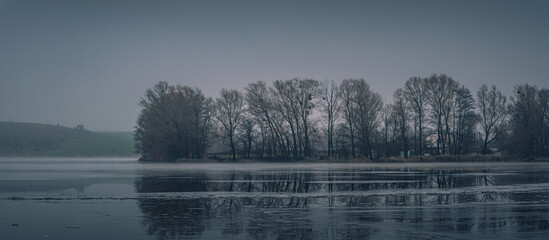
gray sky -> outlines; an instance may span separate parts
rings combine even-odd
[[[364,78],[384,97],[391,100],[393,91],[398,88],[411,76],[426,76],[436,73],[446,73],[475,92],[481,83],[494,84],[508,96],[516,83],[528,83],[543,87],[549,86],[549,1],[278,1],[97,1],[51,1],[0,0],[0,120],[61,124],[70,127],[80,124],[91,130],[132,131],[139,111],[137,103],[146,90],[161,80],[201,88],[206,95],[216,97],[221,88],[243,89],[248,83],[260,80],[270,81],[297,77],[324,80],[329,79]]]

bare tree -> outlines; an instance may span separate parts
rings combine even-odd
[[[139,104],[142,108],[141,112],[138,118],[134,137],[136,141],[138,150],[144,160],[163,161],[173,161],[178,159],[191,157],[198,158],[202,157],[206,147],[207,137],[210,129],[211,99],[207,98],[201,93],[199,89],[195,89],[185,86],[171,86],[166,82],[163,81],[156,84],[152,89],[148,89]]]
[[[226,138],[228,138],[229,143],[231,150],[231,155],[233,160],[236,160],[235,133],[237,128],[243,120],[244,106],[244,100],[243,96],[239,91],[235,90],[230,90],[222,89],[220,93],[220,97],[216,99],[216,106],[217,112],[216,116],[218,121],[222,128],[221,129]]]
[[[456,90],[455,106],[453,111],[453,129],[452,134],[453,144],[453,148],[452,150],[453,154],[462,154],[470,148],[475,140],[475,134],[476,124],[478,120],[478,116],[474,111],[475,101],[469,89],[463,86]]]
[[[338,93],[339,89],[335,81],[325,81],[321,83],[319,94],[321,99],[320,104],[321,110],[326,120],[327,128],[327,136],[328,156],[334,156],[334,146],[333,139],[334,135],[335,125],[339,117],[341,105]]]
[[[419,136],[417,142],[419,146],[418,149],[418,154],[423,156],[423,140],[423,123],[425,116],[425,107],[427,95],[426,84],[426,78],[413,77],[408,79],[405,85],[404,89],[404,93],[406,98],[410,104],[410,106],[415,114],[415,118],[417,119],[417,127]]]
[[[443,154],[447,153],[449,143],[448,137],[450,132],[449,125],[450,114],[452,109],[453,100],[458,83],[450,77],[444,74],[438,75],[435,74],[427,79],[426,87],[428,104],[430,105],[437,131],[437,154]]]
[[[349,132],[348,125],[344,123],[339,123],[336,128],[335,145],[335,151],[338,157],[342,157],[347,158],[349,157],[350,151],[349,147],[350,145],[350,137],[349,139],[350,134]]]
[[[549,156],[549,89],[543,87],[538,93],[537,101],[539,106],[539,112],[537,120],[537,130],[539,134],[537,140],[539,147],[540,151],[540,155]]]
[[[383,122],[382,131],[382,135],[384,146],[384,152],[385,157],[391,156],[390,155],[390,151],[389,144],[390,140],[389,136],[392,121],[393,117],[392,113],[393,105],[391,104],[385,104],[382,110],[381,114],[382,124]]]
[[[357,129],[358,136],[358,140],[360,140],[362,153],[365,157],[373,159],[372,148],[372,140],[379,123],[379,117],[382,107],[382,103],[381,96],[370,89],[370,85],[362,79],[358,80],[352,80],[355,93],[355,97],[352,103],[356,126],[353,128]]]
[[[408,119],[409,119],[407,111],[408,106],[408,102],[404,95],[404,91],[401,89],[397,89],[393,96],[394,101],[393,106],[393,112],[399,124],[400,134],[401,145],[401,149],[404,153],[404,157],[407,158],[408,154],[407,152],[409,147],[408,146]]]
[[[477,92],[477,107],[480,114],[480,125],[482,128],[484,136],[483,138],[482,153],[486,155],[488,147],[505,129],[502,127],[505,122],[507,114],[506,98],[493,84],[489,90],[484,83]]]
[[[527,84],[515,86],[515,97],[511,98],[512,102],[509,107],[512,132],[512,151],[531,157],[534,156],[545,156],[549,155],[549,90],[544,88],[540,90],[535,86],[531,86]]]
[[[250,159],[252,150],[252,145],[254,141],[255,128],[256,122],[249,116],[244,116],[244,118],[240,125],[239,130],[241,142],[243,143],[244,147],[244,151],[247,158]]]
[[[291,144],[291,148],[292,156],[294,160],[298,160],[301,153],[301,142],[300,133],[301,131],[299,121],[300,123],[298,104],[297,102],[298,100],[296,96],[298,91],[297,79],[296,81],[289,80],[289,81],[278,80],[273,83],[273,88],[270,89],[273,97],[273,106],[283,117],[288,125],[290,130],[292,139]]]
[[[273,106],[280,114],[286,122],[291,134],[291,141],[292,155],[295,161],[296,160],[304,156],[308,157],[311,153],[311,147],[309,134],[311,130],[310,125],[310,117],[314,109],[313,98],[317,95],[318,83],[316,80],[308,79],[299,79],[295,78],[290,80],[279,80],[275,81],[270,91],[273,97]]]
[[[212,128],[212,118],[215,113],[215,108],[213,100],[204,96],[200,89],[192,89],[186,86],[185,91],[185,95],[186,95],[191,108],[192,116],[190,121],[192,129],[190,132],[190,143],[188,144],[193,149],[192,157],[197,158],[201,158],[203,157],[208,146],[208,137]]]
[[[355,128],[354,130],[355,122],[354,123],[355,116],[354,109],[355,107],[356,91],[354,88],[354,82],[357,80],[350,79],[346,79],[341,82],[340,89],[339,93],[341,98],[344,117],[347,126],[347,130],[349,134],[349,139],[351,147],[351,155],[354,159],[355,155],[355,139],[354,134]]]
[[[310,157],[312,152],[311,145],[310,131],[315,129],[311,127],[312,125],[309,118],[312,114],[314,109],[314,99],[318,94],[318,89],[319,85],[318,81],[311,79],[297,79],[297,83],[299,84],[297,96],[298,100],[298,111],[300,118],[303,131],[302,132],[303,144],[303,148],[304,156]]]
[[[277,155],[277,151],[281,153],[283,157],[288,157],[286,150],[285,143],[282,137],[282,124],[279,123],[281,118],[278,113],[274,108],[274,102],[273,97],[266,84],[262,80],[254,83],[250,83],[246,89],[246,101],[248,104],[248,109],[249,113],[257,118],[261,126],[262,136],[265,136],[263,143],[270,146],[267,152],[271,157]],[[271,138],[268,142],[266,138],[268,136]]]

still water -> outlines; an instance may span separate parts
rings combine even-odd
[[[434,163],[356,164],[272,164],[268,163],[240,164],[169,164],[139,163],[133,159],[0,158],[0,239],[255,239],[547,239],[549,235],[549,163]]]

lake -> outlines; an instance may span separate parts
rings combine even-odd
[[[361,164],[275,163],[193,164],[139,163],[134,159],[100,158],[0,158],[0,239],[276,239],[511,239],[546,239],[549,234],[549,163],[367,163]]]

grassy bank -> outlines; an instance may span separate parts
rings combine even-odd
[[[71,157],[94,157],[117,156],[135,156],[133,136],[131,132],[94,132],[83,129],[77,129],[54,125],[31,123],[7,122],[0,122],[0,156],[21,156],[50,157],[54,156]]]
[[[409,158],[382,158],[373,161],[378,162],[549,162],[549,158],[545,157],[541,157],[529,158],[520,156],[502,155],[480,155],[455,155],[425,156]]]

